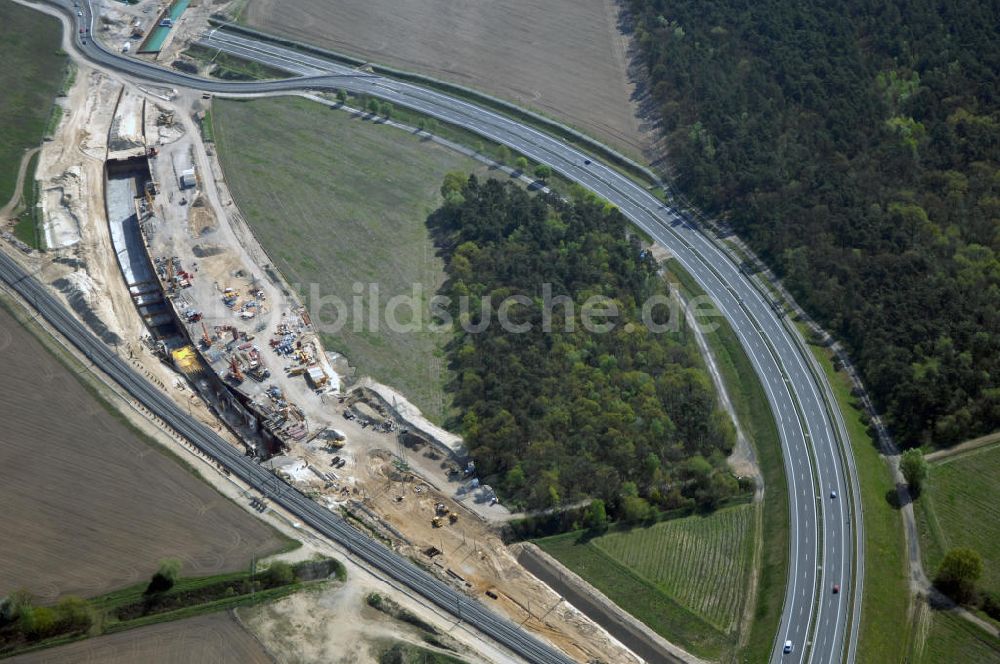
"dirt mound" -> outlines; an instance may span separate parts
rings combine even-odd
[[[94,296],[96,286],[90,277],[84,272],[75,272],[67,277],[56,280],[51,284],[66,296],[68,302],[73,309],[102,341],[110,345],[122,344],[122,340],[115,332],[111,331],[90,305],[90,298]]]
[[[225,248],[216,244],[202,243],[193,246],[192,251],[195,256],[201,258],[209,257],[218,255],[224,252]]]

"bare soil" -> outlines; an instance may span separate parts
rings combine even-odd
[[[0,596],[22,586],[48,601],[64,594],[97,595],[151,576],[161,558],[174,557],[183,561],[185,575],[201,575],[235,570],[249,564],[252,555],[262,556],[280,548],[283,542],[276,532],[207,485],[191,470],[135,434],[101,404],[64,365],[54,358],[4,310],[0,310],[0,403],[4,404],[3,444],[0,450],[0,531],[5,534],[4,556],[0,557]]]
[[[640,155],[650,146],[650,137],[636,117],[635,90],[627,72],[627,40],[618,29],[619,10],[615,0],[501,0],[485,1],[420,0],[401,3],[394,0],[250,0],[241,20],[254,27],[403,69],[419,72],[497,95],[559,119],[632,155]]]
[[[103,636],[12,658],[9,662],[19,664],[131,664],[137,662],[148,664],[270,664],[273,660],[256,639],[239,625],[229,613],[218,613],[179,621],[152,625],[115,634]]]
[[[401,470],[388,449],[394,448],[391,437],[370,430],[356,434],[353,422],[343,421],[348,443],[343,449],[327,450],[317,441],[293,446],[279,473],[307,493],[315,494],[319,502],[335,509],[345,506],[393,544],[394,549],[421,562],[439,577],[464,589],[472,596],[581,661],[633,662],[631,655],[605,631],[517,563],[516,554],[503,544],[494,527],[473,513],[473,492],[462,493],[457,500],[452,494],[455,485],[449,484],[446,494],[408,470]],[[426,462],[454,467],[454,463],[427,446],[406,451],[407,462],[419,468]],[[347,460],[347,466],[331,471],[330,459],[335,454]],[[318,475],[329,473],[333,482],[321,482]],[[365,513],[379,515],[378,523],[365,517]],[[447,516],[453,513],[458,517],[454,522]],[[441,515],[435,526],[434,516]]]
[[[238,614],[241,621],[282,664],[378,664],[377,653],[381,644],[403,641],[429,648],[422,640],[423,632],[367,606],[365,598],[369,592],[383,592],[377,586],[359,578],[349,584],[325,589],[318,592],[302,592],[272,603],[256,607],[242,607]],[[485,661],[482,654],[470,655],[466,648],[446,634],[438,638],[457,651],[453,655],[470,657],[469,661]],[[437,628],[443,632],[448,626],[437,624]]]

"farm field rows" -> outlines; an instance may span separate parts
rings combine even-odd
[[[432,76],[490,93],[555,117],[631,155],[641,155],[649,142],[636,119],[626,62],[626,42],[617,29],[617,4],[608,0],[503,0],[458,4],[445,0],[400,3],[387,0],[345,0],[340,2],[273,0],[248,0],[240,20],[252,27],[395,67]]]
[[[620,529],[616,527],[604,535],[588,538],[579,531],[536,540],[537,545],[579,575],[621,607],[668,639],[702,657],[717,658],[733,650],[753,568],[752,553],[757,506],[747,504],[722,509],[705,516],[697,515],[664,521],[645,528]]]
[[[73,372],[48,352],[6,309],[0,308],[0,400],[4,405],[4,445],[0,447],[0,533],[16,533],[16,537],[5,537],[4,554],[0,561],[0,596],[23,587],[48,602],[63,594],[94,596],[151,576],[161,558],[180,558],[186,575],[202,575],[244,568],[255,554],[259,557],[284,547],[285,541],[277,532],[221,495],[175,458],[143,438],[118,418],[73,373],[85,369],[73,363]]]
[[[722,510],[709,517],[692,517],[659,523],[652,527],[624,532],[614,532],[592,541],[594,545],[623,565],[662,589],[681,604],[704,618],[726,634],[737,626],[743,599],[746,594],[744,581],[750,572],[753,520],[753,507],[740,506]]]
[[[979,585],[982,589],[1000,592],[1000,485],[996,482],[1000,475],[1000,445],[992,445],[951,456],[930,463],[928,477],[916,506],[924,565],[928,576],[933,576],[945,553],[951,548],[966,547],[974,549],[983,557],[984,569]]]
[[[441,204],[440,187],[446,172],[488,174],[485,165],[395,128],[359,119],[299,97],[248,102],[216,100],[212,117],[219,154],[231,192],[255,234],[287,281],[308,297],[313,283],[323,297],[334,296],[351,306],[356,283],[370,306],[370,284],[377,282],[382,305],[395,295],[411,295],[415,284],[424,291],[420,304],[426,324],[429,299],[445,280],[443,260],[438,256],[426,223],[428,216]],[[343,352],[359,372],[400,390],[432,420],[443,422],[449,409],[443,386],[448,377],[443,350],[451,335],[429,330],[425,324],[415,331],[392,331],[381,318],[377,330],[366,324],[356,331],[353,314],[339,332],[322,335],[328,349]],[[333,308],[316,309],[321,302],[305,298],[316,322],[334,320]],[[412,322],[408,306],[397,309],[399,322]]]
[[[14,657],[9,660],[12,664],[131,664],[138,661],[147,664],[270,664],[273,660],[255,638],[245,630],[228,613],[224,612],[177,621],[146,626],[124,632],[116,633]]]
[[[957,617],[946,613],[932,611],[930,617],[931,623],[922,649],[912,661],[921,664],[961,663],[972,664],[1000,664],[1000,640],[990,636]]]

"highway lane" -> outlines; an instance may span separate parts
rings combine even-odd
[[[856,499],[845,505],[845,498],[858,496],[852,465],[845,465],[835,432],[841,425],[826,410],[820,390],[798,345],[763,295],[705,235],[636,184],[569,145],[492,111],[412,84],[363,73],[306,54],[220,31],[213,31],[203,41],[212,47],[302,74],[302,78],[270,82],[229,83],[208,81],[119,56],[87,40],[85,55],[104,66],[163,83],[224,93],[250,93],[308,88],[321,89],[342,88],[379,97],[468,128],[550,166],[617,205],[632,221],[671,250],[716,302],[741,339],[763,383],[779,429],[789,487],[791,511],[790,574],[772,660],[834,662],[844,657],[853,662],[860,604],[861,570],[854,570],[855,555],[860,549],[860,505]],[[786,638],[794,642],[794,653],[782,657],[781,644]],[[847,595],[834,595],[829,587],[839,582]],[[88,8],[81,19],[85,26],[94,24]],[[827,498],[832,489],[841,494],[839,499]],[[854,599],[854,613],[848,611],[849,599]],[[858,528],[852,533],[851,519]]]

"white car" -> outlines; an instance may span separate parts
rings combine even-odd
[[[783,647],[783,653],[787,654],[792,652],[793,650],[793,645],[791,640],[786,640]]]
[[[836,490],[831,490],[830,494],[830,498],[832,499],[836,499],[837,498],[837,494]]]

